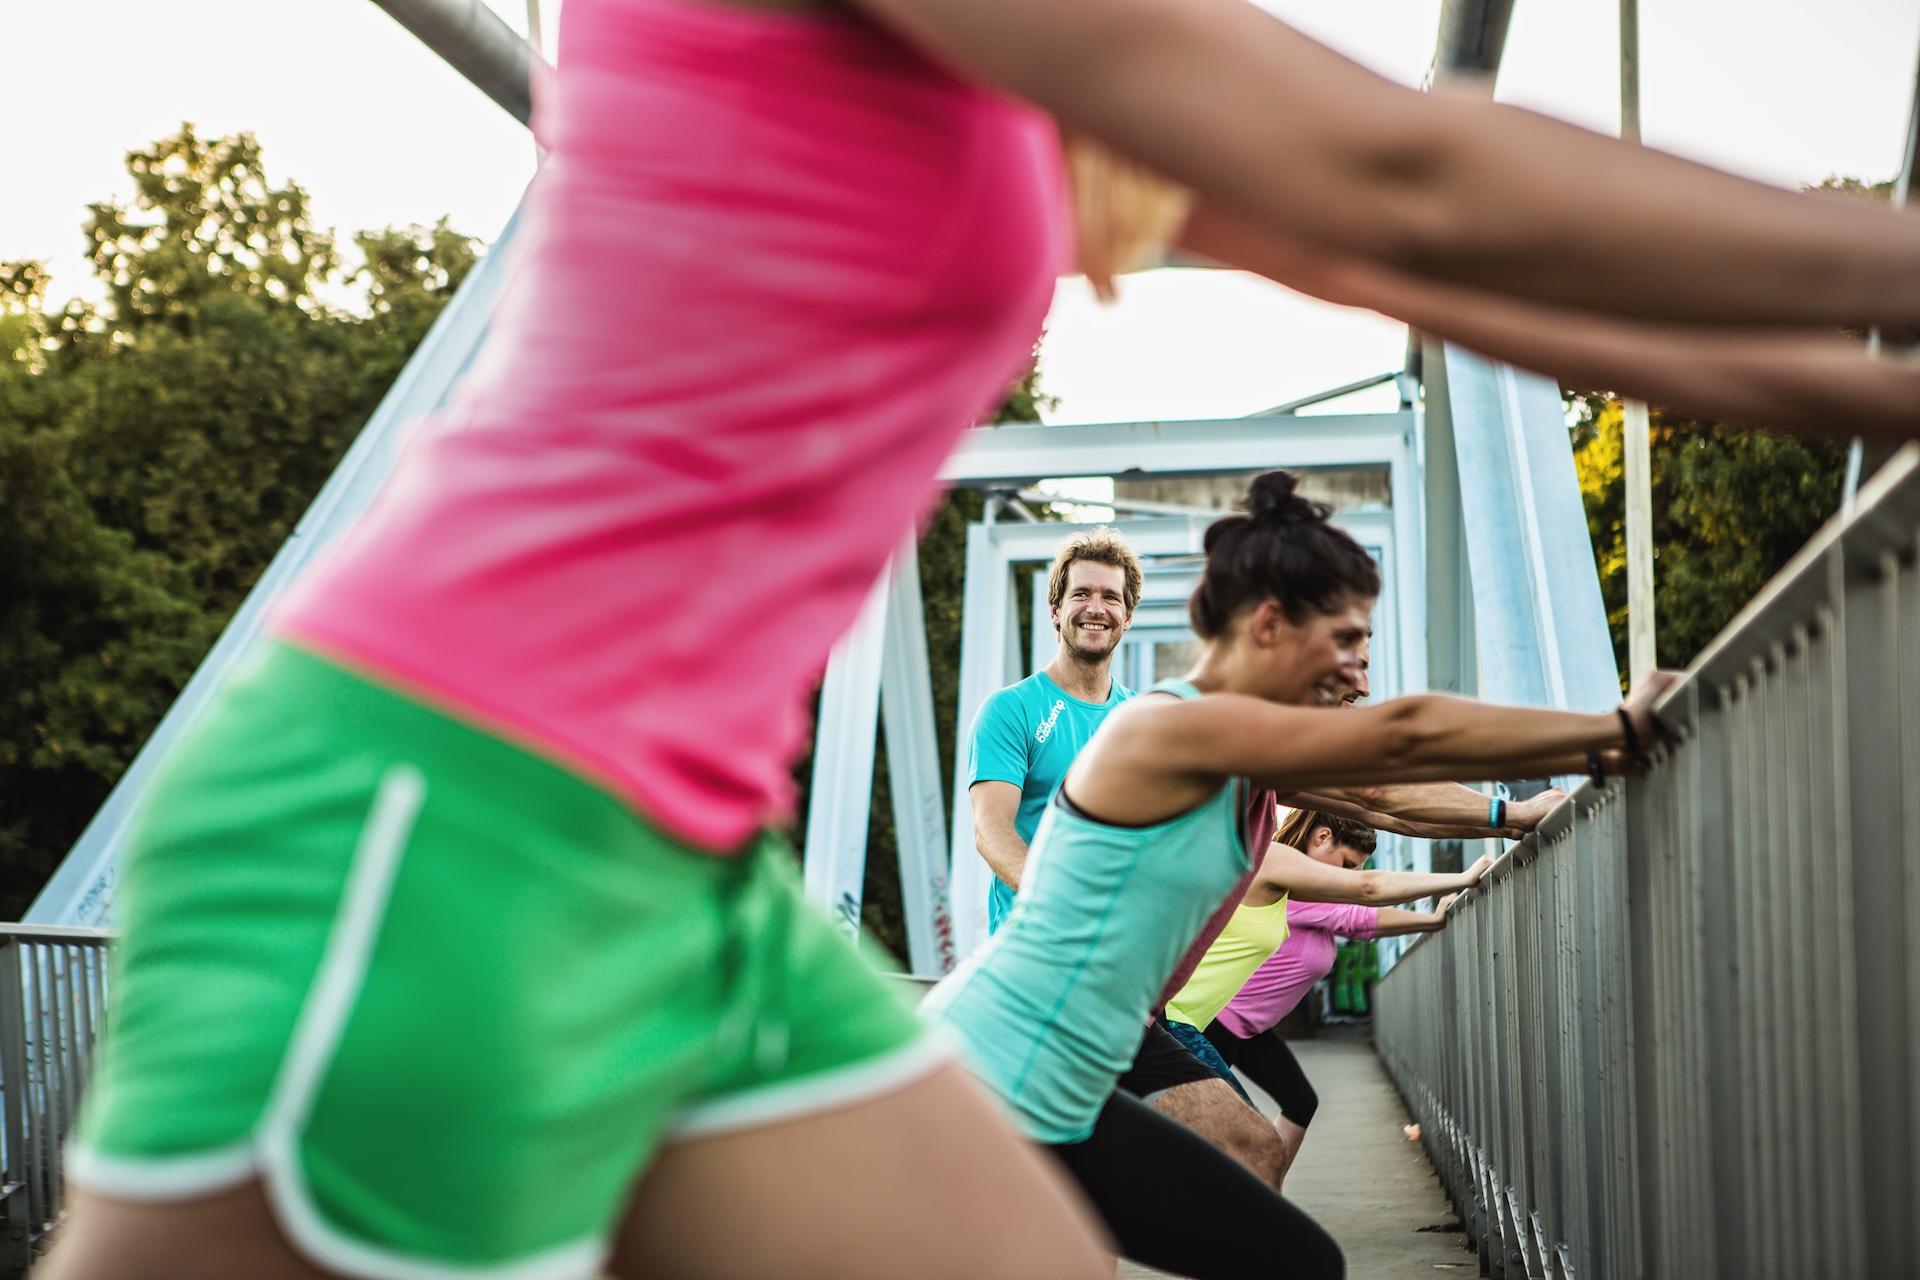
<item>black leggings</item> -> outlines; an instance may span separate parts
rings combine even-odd
[[[1286,1119],[1304,1128],[1310,1125],[1318,1104],[1317,1095],[1293,1053],[1274,1028],[1248,1039],[1241,1039],[1216,1019],[1204,1032],[1228,1064],[1244,1074],[1274,1099]]]
[[[1284,1277],[1288,1280],[1337,1280],[1345,1274],[1341,1249],[1319,1225],[1232,1158],[1194,1132],[1161,1115],[1131,1095],[1116,1093],[1106,1101],[1090,1137],[1078,1143],[1042,1147],[1060,1162],[1090,1200],[1126,1258],[1197,1280],[1238,1280],[1255,1277]]]

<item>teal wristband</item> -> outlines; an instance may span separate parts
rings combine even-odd
[[[1503,821],[1506,803],[1502,797],[1495,797],[1490,800],[1489,811],[1489,827],[1497,829],[1504,825]]]

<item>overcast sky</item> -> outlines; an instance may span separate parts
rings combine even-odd
[[[298,180],[311,192],[317,220],[342,232],[451,216],[457,228],[490,240],[509,215],[534,167],[530,136],[366,0],[290,3],[231,0],[5,0],[0,5],[0,48],[8,53],[0,103],[14,140],[0,187],[0,259],[41,258],[53,266],[55,294],[91,293],[78,230],[88,201],[130,195],[123,154],[191,121],[205,134],[255,131],[273,176]],[[1789,186],[1837,173],[1879,181],[1896,171],[1920,56],[1920,0],[1642,0],[1642,117],[1647,142],[1763,180]],[[1042,379],[1062,400],[1061,421],[1236,414],[1397,366],[1404,338],[1400,325],[1307,302],[1266,283],[1222,273],[1179,271],[1136,278],[1116,308],[1096,308],[1079,282],[1063,282],[1050,323]],[[1519,0],[1498,96],[1608,132],[1617,129],[1616,0]],[[1266,7],[1386,75],[1417,84],[1430,62],[1441,0],[1270,0]],[[520,0],[492,0],[505,19],[524,32],[526,10]],[[559,0],[542,0],[543,24],[551,32]]]

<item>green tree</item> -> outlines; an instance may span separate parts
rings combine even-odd
[[[7,672],[0,714],[0,915],[17,916],[68,848],[287,535],[476,257],[474,243],[447,227],[388,229],[354,237],[363,264],[347,272],[330,233],[313,225],[304,189],[271,179],[252,135],[207,140],[188,127],[126,157],[135,199],[90,205],[83,235],[106,301],[48,308],[44,272],[34,263],[0,263],[0,586],[8,603],[0,629],[0,670]]]
[[[1656,408],[1651,411],[1652,495],[1657,660],[1664,666],[1685,666],[1838,507],[1846,451],[1842,446],[1678,416]],[[1623,417],[1619,401],[1578,395],[1575,460],[1619,667],[1627,669],[1626,560],[1624,518]]]
[[[47,371],[50,320],[38,310],[45,277],[29,266],[12,265],[0,273],[0,509],[0,667],[6,678],[0,685],[0,913],[17,915],[105,793],[105,780],[117,777],[213,636],[209,621],[193,604],[182,573],[162,555],[137,548],[129,534],[103,523],[72,478],[74,437],[54,428],[62,406]]]
[[[1709,642],[1838,508],[1846,453],[1843,446],[1676,414],[1655,407],[1650,411],[1657,660],[1664,666],[1684,666]],[[1610,393],[1569,390],[1567,395],[1578,475],[1620,671],[1628,670],[1622,409]],[[1852,199],[1888,200],[1893,185],[1832,176],[1805,191]]]
[[[206,606],[231,612],[287,535],[474,257],[471,242],[445,227],[365,233],[356,238],[367,262],[355,275],[371,314],[354,315],[327,304],[321,291],[337,281],[340,266],[331,235],[313,228],[302,188],[270,182],[251,134],[206,143],[185,125],[179,133],[127,158],[138,190],[134,209],[95,203],[85,228],[95,269],[110,289],[105,325],[112,347],[71,363],[61,386],[73,434],[87,446],[76,454],[76,479],[105,521],[184,567]]]
[[[376,333],[410,352],[479,259],[473,239],[453,230],[445,217],[432,227],[391,228],[357,234],[354,241],[364,260],[356,276],[363,282]]]
[[[295,183],[277,187],[266,174],[257,140],[250,133],[204,141],[185,123],[177,133],[125,158],[137,192],[132,210],[110,201],[91,204],[86,233],[95,273],[108,285],[113,320],[126,332],[157,321],[192,333],[209,298],[237,293],[323,312],[313,292],[338,266],[333,236],[311,225],[306,192]]]

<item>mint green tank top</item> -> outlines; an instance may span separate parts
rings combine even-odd
[[[1029,1138],[1049,1144],[1084,1140],[1119,1077],[1130,1066],[1163,987],[1204,925],[1249,867],[1240,827],[1245,783],[1236,779],[1184,814],[1145,828],[1115,826],[1081,813],[1056,792],[1037,828],[1012,913],[986,943],[927,996],[920,1011],[958,1036],[969,1068],[1008,1104]],[[1201,696],[1189,683],[1167,681],[1149,691],[1188,698]]]

